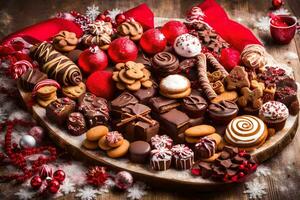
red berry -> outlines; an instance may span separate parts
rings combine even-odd
[[[284,1],[282,0],[272,0],[272,4],[275,9],[279,9],[283,4],[284,6]]]
[[[246,175],[242,172],[239,172],[238,176],[241,178],[245,176]]]
[[[104,14],[102,14],[98,15],[99,16],[95,19],[97,20],[101,20],[104,21],[106,17]]]
[[[192,175],[197,176],[199,176],[201,174],[201,170],[198,168],[192,168],[191,171]]]
[[[117,24],[118,25],[122,23],[126,20],[126,18],[124,14],[121,13],[117,15],[115,19],[115,20]]]
[[[48,187],[47,187],[49,192],[54,194],[57,193],[60,187],[60,183],[56,180],[54,179],[50,181],[48,185]]]
[[[109,10],[106,10],[102,13],[105,15],[107,15],[109,12]]]
[[[104,21],[107,22],[111,22],[111,18],[107,16],[108,17],[105,17]]]
[[[61,183],[65,180],[65,172],[62,170],[58,170],[54,172],[53,177],[55,179]]]
[[[244,165],[240,165],[239,168],[240,170],[244,170],[245,168],[245,166]]]
[[[238,175],[234,175],[236,176],[231,177],[231,181],[236,182],[238,181]]]
[[[31,179],[30,184],[33,189],[39,189],[40,188],[42,184],[42,180],[40,176],[37,175],[35,176]]]

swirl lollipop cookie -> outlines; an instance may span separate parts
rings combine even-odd
[[[239,147],[239,148],[251,150],[262,145],[265,141],[268,135],[268,132],[267,127],[264,122],[260,119],[254,116],[248,115],[242,115],[244,116],[239,116],[235,118],[229,123],[225,132],[225,141],[231,145]]]

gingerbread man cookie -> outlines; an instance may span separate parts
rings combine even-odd
[[[250,106],[251,107],[255,109],[256,109],[261,107],[263,103],[262,99],[263,93],[263,91],[258,88],[252,90],[246,87],[245,87],[243,88],[242,88],[240,92],[241,92],[242,96],[238,98],[238,102],[239,106],[244,107]]]
[[[66,31],[62,31],[60,32],[54,36],[53,41],[53,45],[56,50],[62,52],[69,52],[75,49],[79,41],[75,33]]]
[[[250,87],[250,83],[248,77],[248,75],[244,68],[245,67],[238,66],[236,67],[235,67],[225,79],[225,80],[227,84],[227,89],[230,90],[234,90],[239,89],[245,87]]]

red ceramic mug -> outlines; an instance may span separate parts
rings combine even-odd
[[[282,15],[278,15],[282,21],[286,23],[289,26],[282,27],[284,26],[277,26],[272,23],[272,19],[271,18],[269,22],[270,26],[270,31],[271,35],[275,42],[279,43],[280,44],[288,44],[294,38],[297,28],[297,18],[294,16]]]

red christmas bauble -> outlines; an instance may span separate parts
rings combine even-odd
[[[97,71],[93,73],[87,78],[86,85],[88,90],[95,95],[99,97],[102,97],[106,99],[111,99],[113,95],[114,91],[114,83],[112,79],[112,72],[106,71]]]
[[[60,187],[60,185],[59,181],[55,180],[57,179],[53,179],[48,183],[48,187],[47,188],[49,192],[54,194],[57,193]]]
[[[108,50],[108,54],[109,56],[113,62],[118,63],[122,62],[124,63],[128,61],[132,61],[136,60],[138,53],[138,49],[134,42],[130,40],[131,39],[125,37],[121,37],[121,38],[116,39],[113,41],[111,43]]]
[[[284,6],[284,1],[282,0],[272,0],[272,5],[275,9],[279,9],[283,4]]]
[[[98,70],[103,70],[107,67],[108,63],[108,59],[106,54],[104,51],[100,50],[98,46],[94,46],[96,47],[91,47],[85,50],[81,53],[79,57],[78,62],[79,67],[84,71],[82,72],[88,73],[88,74]]]
[[[240,54],[237,50],[230,48],[225,48],[221,50],[220,63],[229,71],[230,71],[240,63]]]
[[[144,51],[149,54],[154,54],[163,51],[165,48],[167,43],[167,39],[166,38],[159,29],[150,29],[143,33],[143,34],[140,40],[140,45],[143,50]]]
[[[160,31],[163,33],[167,40],[170,45],[174,45],[173,44],[175,40],[178,36],[183,34],[188,33],[188,29],[187,29],[186,25],[179,21],[170,21],[163,25],[163,26]]]
[[[62,182],[65,180],[65,172],[62,170],[58,170],[54,172],[53,177],[55,179],[61,183]]]
[[[42,178],[39,176],[37,175],[35,176],[31,179],[30,184],[33,189],[39,189],[41,187],[42,183]]]
[[[118,25],[122,23],[126,20],[126,18],[124,14],[120,13],[121,14],[116,15],[115,20],[117,24]]]

